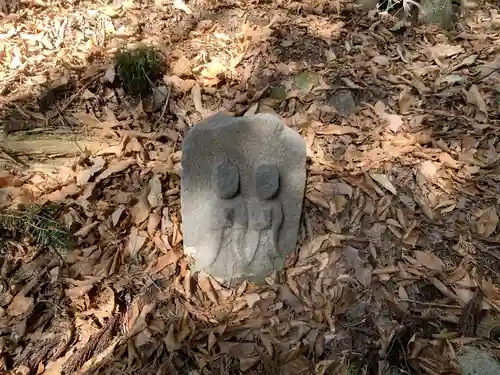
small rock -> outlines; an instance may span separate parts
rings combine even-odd
[[[344,117],[349,115],[353,113],[356,108],[356,104],[353,96],[350,90],[337,90],[333,95],[328,101],[330,105],[334,106],[336,110],[339,115]]]
[[[466,375],[495,375],[500,374],[500,363],[485,351],[478,349],[474,347],[466,347],[463,353],[458,356],[458,360],[461,372],[461,374]]]

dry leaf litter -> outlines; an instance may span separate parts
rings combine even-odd
[[[64,207],[60,219],[73,236],[74,246],[62,252],[51,248],[40,249],[25,241],[9,241],[9,249],[1,257],[0,302],[0,369],[7,374],[135,373],[204,374],[394,374],[394,369],[419,374],[459,374],[456,357],[465,345],[476,344],[500,355],[497,332],[500,303],[498,189],[500,170],[498,119],[499,34],[487,26],[498,21],[498,12],[492,4],[476,10],[475,17],[463,18],[453,36],[433,26],[408,25],[386,14],[359,12],[353,4],[321,1],[231,2],[115,2],[111,3],[40,1],[2,2],[1,38],[2,68],[0,83],[5,134],[23,130],[73,134],[81,129],[105,141],[97,149],[65,154],[65,162],[48,172],[22,167],[30,163],[25,154],[9,154],[7,139],[1,142],[2,157],[12,166],[0,172],[0,201],[2,205],[57,202]],[[309,160],[306,197],[298,251],[290,255],[285,270],[269,277],[264,287],[245,283],[228,289],[206,274],[192,275],[182,249],[179,208],[180,143],[188,128],[218,110],[240,115],[264,112],[276,113],[307,139]],[[113,84],[115,72],[109,57],[121,47],[140,43],[156,45],[167,63],[163,81],[155,84],[166,89],[164,99],[133,101]]]

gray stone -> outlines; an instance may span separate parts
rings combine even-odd
[[[460,353],[457,357],[462,375],[496,375],[500,374],[500,363],[496,360],[489,354],[485,351],[470,346],[463,349],[463,353]]]
[[[286,254],[295,250],[304,194],[306,174],[306,144],[301,136],[285,126],[278,117],[268,114],[261,114],[236,118],[223,114],[217,114],[199,123],[189,131],[183,143],[182,152],[181,206],[184,250],[196,260],[191,268],[195,271],[202,270],[225,282],[238,281],[244,278],[253,281],[259,281],[284,265]]]
[[[350,90],[337,90],[332,96],[329,101],[331,105],[333,105],[340,116],[347,116],[354,112],[356,108],[356,104],[353,96]]]
[[[451,29],[453,26],[454,11],[453,8],[452,0],[422,0],[419,15],[419,21],[422,23],[431,24],[435,24],[440,26],[444,29]]]

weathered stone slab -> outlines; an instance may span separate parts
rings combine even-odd
[[[457,357],[462,375],[496,375],[500,374],[500,363],[496,360],[488,353],[486,351],[469,346],[469,347],[464,348],[463,352],[458,355]]]
[[[236,118],[223,114],[217,114],[199,123],[188,132],[182,147],[182,165],[181,206],[184,250],[195,258],[194,271],[202,270],[226,282],[244,279],[259,281],[284,265],[286,254],[295,250],[304,194],[306,175],[306,144],[301,136],[285,126],[278,117],[268,114]]]

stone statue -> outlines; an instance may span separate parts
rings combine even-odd
[[[184,246],[185,252],[194,257],[193,271],[203,270],[224,282],[238,281],[244,278],[254,281],[261,281],[273,271],[284,266],[286,254],[295,250],[305,186],[306,143],[301,136],[285,126],[277,116],[262,114],[246,117],[233,117],[219,113],[194,126],[188,133],[183,143],[182,154],[181,209]]]

